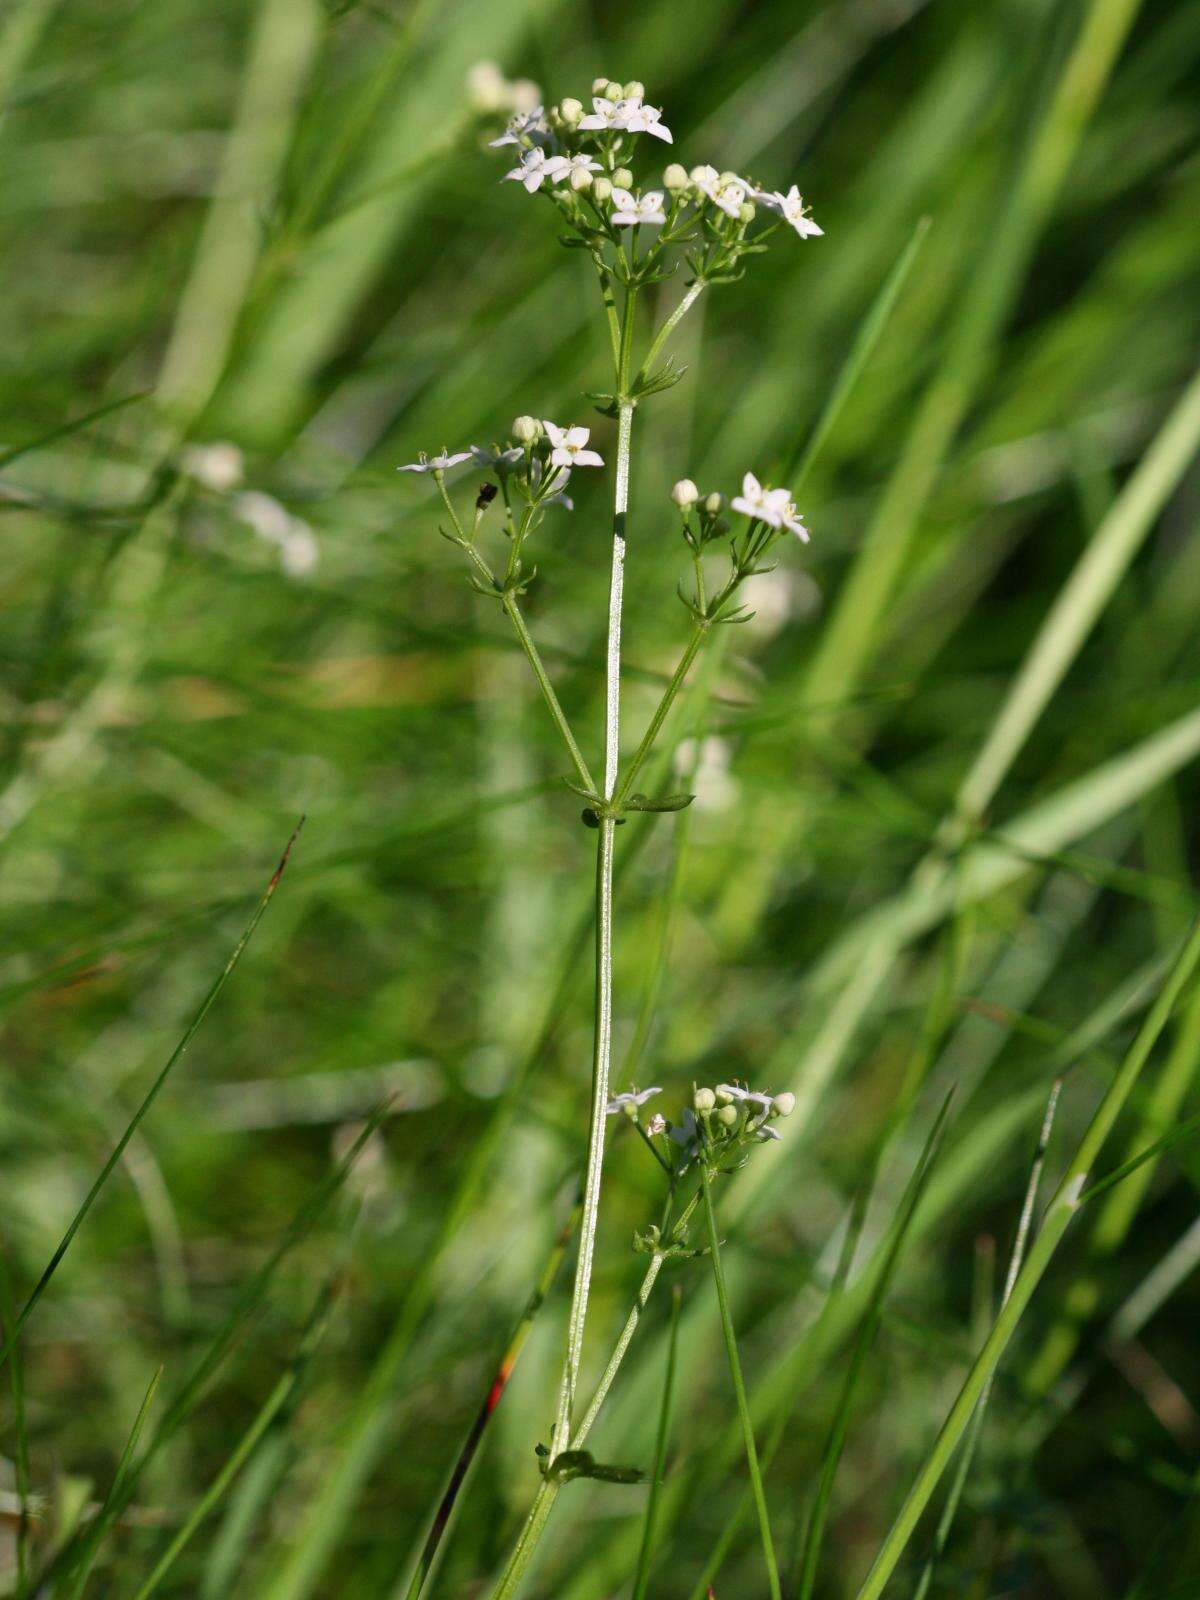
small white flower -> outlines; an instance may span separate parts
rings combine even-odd
[[[498,465],[508,466],[521,461],[525,455],[523,449],[518,446],[501,449],[495,446],[483,447],[471,445],[469,453],[475,464],[489,470]]]
[[[662,1092],[661,1087],[656,1086],[640,1091],[628,1091],[617,1095],[606,1105],[606,1115],[611,1116],[623,1112],[635,1117],[638,1108],[652,1097]]]
[[[780,1140],[782,1136],[778,1130],[769,1126],[761,1126],[754,1131],[755,1138],[760,1141],[776,1140]]]
[[[606,96],[597,96],[592,99],[593,111],[584,116],[579,123],[580,130],[595,131],[626,131],[628,116],[634,108],[634,103],[623,98],[612,99]]]
[[[471,449],[451,454],[444,448],[440,454],[431,458],[421,451],[417,462],[404,465],[396,469],[401,472],[411,472],[421,474],[438,471],[444,472],[458,464],[471,458]]]
[[[735,219],[739,217],[741,208],[751,191],[752,186],[746,181],[731,173],[719,173],[710,164],[692,169],[691,178],[697,189],[717,207]]]
[[[296,577],[305,575],[317,565],[319,558],[319,547],[313,530],[305,521],[293,518],[281,545],[281,566],[289,576]]]
[[[723,1083],[717,1086],[717,1094],[726,1096],[730,1099],[746,1104],[753,1104],[758,1106],[765,1112],[769,1112],[773,1104],[774,1096],[762,1092],[751,1091],[739,1085]]]
[[[274,497],[257,490],[249,490],[239,494],[234,501],[234,513],[260,537],[275,544],[282,544],[291,527],[292,517],[285,507]]]
[[[553,178],[554,185],[577,181],[577,175],[590,175],[601,170],[600,163],[584,152],[560,158],[563,164]]]
[[[777,529],[787,528],[805,542],[809,541],[809,533],[800,520],[788,490],[780,488],[768,489],[762,486],[753,473],[747,472],[743,477],[742,493],[731,500],[731,509]]]
[[[517,112],[508,123],[504,133],[489,142],[490,148],[499,148],[509,145],[524,146],[530,143],[537,146],[550,138],[550,129],[544,115],[544,107],[539,103],[526,110]]]
[[[653,1136],[661,1135],[666,1129],[667,1125],[666,1120],[661,1113],[654,1113],[648,1121],[646,1128],[647,1133]]]
[[[191,445],[182,452],[181,463],[185,472],[206,488],[219,493],[224,493],[240,485],[244,475],[244,460],[242,452],[236,445],[226,442]]]
[[[649,191],[637,197],[624,188],[615,188],[613,192],[615,207],[612,220],[617,226],[631,226],[642,225],[663,226],[667,220],[663,207],[663,193],[659,191]]]
[[[793,184],[786,194],[779,191],[766,191],[754,189],[750,191],[755,199],[785,220],[794,230],[800,238],[823,236],[823,231],[810,216],[797,186]]]
[[[560,427],[545,419],[543,424],[551,445],[550,465],[571,468],[579,466],[603,466],[603,459],[596,451],[585,449],[590,436],[590,429],[576,425]]]
[[[547,178],[555,180],[567,165],[565,158],[558,156],[547,156],[544,150],[539,147],[534,147],[523,154],[521,164],[505,174],[505,180],[513,180],[522,182],[527,191],[532,193],[540,189]]]
[[[661,111],[655,107],[639,104],[627,114],[626,129],[631,132],[643,132],[669,143],[673,143],[673,137],[670,131],[661,121]]]

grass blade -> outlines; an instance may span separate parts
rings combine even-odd
[[[892,1230],[892,1235],[855,1341],[823,1455],[816,1492],[805,1535],[798,1593],[801,1600],[809,1600],[814,1590],[826,1522],[834,1484],[848,1432],[854,1399],[881,1322],[885,1298],[896,1270],[907,1233],[936,1156],[946,1124],[954,1090],[946,1095],[902,1198]]]
[[[656,1442],[654,1463],[646,1509],[644,1527],[632,1593],[632,1600],[645,1600],[655,1537],[658,1507],[663,1479],[676,1376],[679,1319],[682,1291],[677,1284],[672,1295],[672,1306],[666,1368]]]
[[[185,1052],[239,960],[264,913],[280,881],[303,821],[293,832],[262,897],[258,903],[225,965],[206,994],[180,1041],[144,1097],[77,1211],[33,1290],[16,1318],[0,1352],[0,1366],[9,1357],[26,1322],[44,1293],[79,1229],[122,1156],[137,1129],[148,1113],[178,1062]]]
[[[122,1493],[147,1415],[164,1370],[160,1365],[152,1377],[128,1437],[107,1495],[85,1536],[78,1569],[69,1592],[70,1600],[80,1600],[104,1539],[115,1522],[123,1503]]]
[[[17,1523],[15,1535],[15,1594],[18,1600],[25,1594],[28,1571],[30,1472],[23,1354],[18,1342],[13,1349],[9,1372],[13,1409],[14,1450],[13,1455],[14,1483],[17,1499]],[[0,1332],[6,1334],[15,1321],[10,1277],[6,1252],[0,1247]]]

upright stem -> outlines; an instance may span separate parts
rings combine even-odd
[[[780,1581],[759,1465],[752,1423],[734,1331],[721,1259],[708,1171],[701,1165],[702,1190],[711,1257],[723,1331],[736,1400],[742,1422],[747,1462],[758,1519],[772,1600],[781,1600]]]
[[[601,815],[596,860],[595,933],[595,1009],[591,1112],[579,1252],[568,1324],[567,1343],[551,1448],[551,1459],[568,1447],[582,1352],[599,1209],[612,1046],[612,942],[615,817]],[[616,790],[619,759],[620,709],[620,650],[632,428],[634,402],[628,397],[636,290],[630,289],[626,296],[617,364],[618,430],[606,660],[604,799],[611,802]]]

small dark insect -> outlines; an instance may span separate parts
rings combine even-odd
[[[489,483],[483,483],[476,500],[476,509],[482,511],[494,500],[498,492],[496,485]]]

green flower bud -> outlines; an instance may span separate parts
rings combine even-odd
[[[603,75],[594,79],[592,85],[592,93],[597,96],[606,95],[609,85],[609,79]]]
[[[686,478],[676,482],[670,492],[671,498],[681,511],[685,511],[696,504],[700,497],[698,487],[692,480]]]
[[[707,496],[704,502],[704,510],[710,516],[717,516],[723,508],[725,498],[718,492],[714,491]]]
[[[669,192],[676,194],[686,189],[689,185],[690,179],[687,171],[680,163],[672,163],[664,171],[662,177],[664,188]]]
[[[528,445],[536,442],[542,432],[541,423],[535,418],[528,415],[520,415],[515,419],[512,430],[512,437],[519,443]]]
[[[634,180],[632,171],[625,167],[618,167],[612,175],[613,186],[629,190],[632,186]]]
[[[611,198],[614,186],[611,180],[602,175],[594,179],[591,190],[592,196],[597,202],[602,203],[606,202]]]
[[[577,98],[567,97],[562,100],[558,107],[559,114],[564,124],[569,127],[575,127],[582,117],[584,109],[582,104]]]
[[[727,1128],[732,1128],[738,1122],[739,1114],[737,1107],[732,1104],[725,1104],[717,1113],[718,1120]]]
[[[743,224],[747,224],[753,220],[756,214],[756,207],[752,201],[744,200],[739,209],[739,219]]]
[[[607,98],[614,101],[622,98],[624,93],[623,86],[614,80],[611,80],[606,83],[604,90],[600,92]]]
[[[697,1112],[704,1113],[712,1111],[715,1105],[716,1096],[711,1088],[702,1087],[695,1090],[694,1095],[694,1107]]]
[[[573,168],[570,177],[570,185],[573,191],[584,191],[592,187],[594,181],[591,172],[584,168]]]
[[[795,1109],[796,1097],[792,1092],[786,1091],[775,1096],[772,1103],[772,1114],[781,1117],[788,1117]]]
[[[632,80],[624,85],[623,90],[623,97],[633,99],[644,99],[645,93],[645,88],[644,84],[636,80]]]
[[[738,174],[728,170],[721,173],[718,180],[719,187],[723,187],[732,184],[742,185],[742,181]]]

